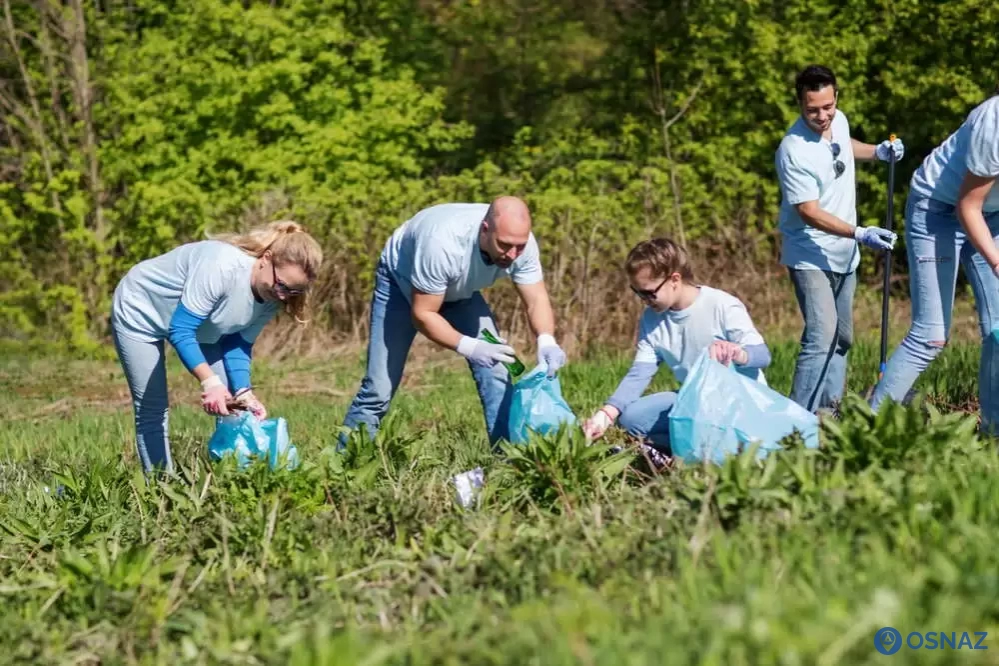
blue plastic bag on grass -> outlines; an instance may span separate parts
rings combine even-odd
[[[547,367],[541,363],[514,384],[509,416],[509,441],[514,444],[522,444],[528,442],[530,430],[540,435],[557,431],[561,424],[571,425],[576,423],[576,418],[572,410],[562,397],[560,383],[557,375],[551,378],[547,378]]]
[[[239,468],[245,468],[256,458],[265,458],[272,470],[284,464],[288,469],[295,469],[299,463],[297,448],[290,443],[286,419],[282,418],[271,418],[260,421],[247,410],[219,418],[216,430],[208,444],[210,458],[215,461],[221,460],[225,455],[235,455]]]
[[[670,445],[673,455],[689,463],[711,462],[721,464],[728,455],[737,455],[757,441],[760,445],[756,457],[761,459],[780,447],[778,442],[796,429],[802,434],[806,448],[818,448],[818,418],[798,404],[763,384],[736,371],[734,366],[727,367],[709,357],[706,349],[694,364],[682,386],[669,416]]]

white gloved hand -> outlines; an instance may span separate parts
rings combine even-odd
[[[560,368],[565,365],[567,358],[565,353],[557,343],[552,335],[548,334],[542,334],[538,336],[537,345],[538,363],[547,365],[547,376],[552,378]]]
[[[496,344],[463,335],[458,344],[456,351],[467,359],[473,364],[492,368],[498,363],[513,363],[515,352],[512,347],[505,344]],[[497,338],[503,343],[505,339]]]
[[[584,434],[588,440],[598,439],[603,436],[608,428],[610,428],[614,421],[606,410],[602,408],[596,412],[588,419],[583,423],[582,428]]]
[[[236,402],[252,413],[258,420],[265,420],[267,416],[267,412],[265,407],[253,393],[251,389],[246,388],[237,392],[234,398]]]
[[[212,415],[221,416],[225,416],[229,413],[226,405],[227,401],[231,399],[231,395],[223,382],[218,376],[214,374],[201,382],[203,392],[201,396],[202,407],[205,412]]]
[[[894,152],[896,162],[902,159],[904,155],[904,146],[901,139],[896,138],[893,142],[889,140],[884,141],[876,147],[875,155],[878,160],[889,162],[892,151]]]
[[[880,250],[893,250],[897,237],[895,233],[882,228],[873,226],[869,227],[859,227],[855,227],[854,236],[857,241],[865,246]]]

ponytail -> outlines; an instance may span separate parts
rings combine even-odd
[[[256,227],[242,234],[226,234],[208,235],[210,239],[226,242],[239,248],[246,253],[256,258],[262,257],[265,252],[270,251],[272,260],[276,266],[295,265],[301,268],[311,282],[316,279],[323,261],[323,251],[318,242],[298,223],[290,220],[282,220]],[[290,297],[285,301],[285,309],[300,323],[306,323],[305,315],[308,308],[308,298],[310,291],[303,294]]]

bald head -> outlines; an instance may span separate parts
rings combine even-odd
[[[480,247],[489,257],[492,262],[504,268],[509,267],[523,251],[530,237],[532,223],[529,210],[525,202],[518,197],[510,196],[500,196],[492,201],[483,221],[480,237]]]
[[[486,214],[485,220],[489,226],[490,230],[511,233],[529,234],[531,229],[531,220],[529,211],[525,202],[518,197],[510,196],[502,196],[493,200]]]

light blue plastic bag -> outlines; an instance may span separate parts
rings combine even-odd
[[[689,463],[710,462],[721,464],[728,455],[736,455],[756,442],[760,443],[756,458],[762,459],[772,451],[780,449],[779,441],[796,429],[800,431],[807,448],[818,448],[818,418],[793,401],[759,382],[737,372],[734,366],[727,367],[709,358],[705,349],[692,367],[678,394],[676,402],[669,416],[670,445],[673,455]]]
[[[528,442],[530,431],[541,434],[557,431],[561,424],[576,424],[576,418],[572,410],[562,397],[558,376],[548,379],[546,366],[542,364],[523,376],[514,384],[509,416],[509,442],[516,444],[522,444]]]
[[[299,463],[297,448],[289,442],[287,423],[284,418],[271,418],[261,421],[246,410],[219,419],[216,430],[208,444],[210,458],[215,461],[221,460],[225,455],[234,455],[240,468],[245,468],[256,458],[265,457],[272,469],[277,469],[283,462],[288,469],[295,469]]]

